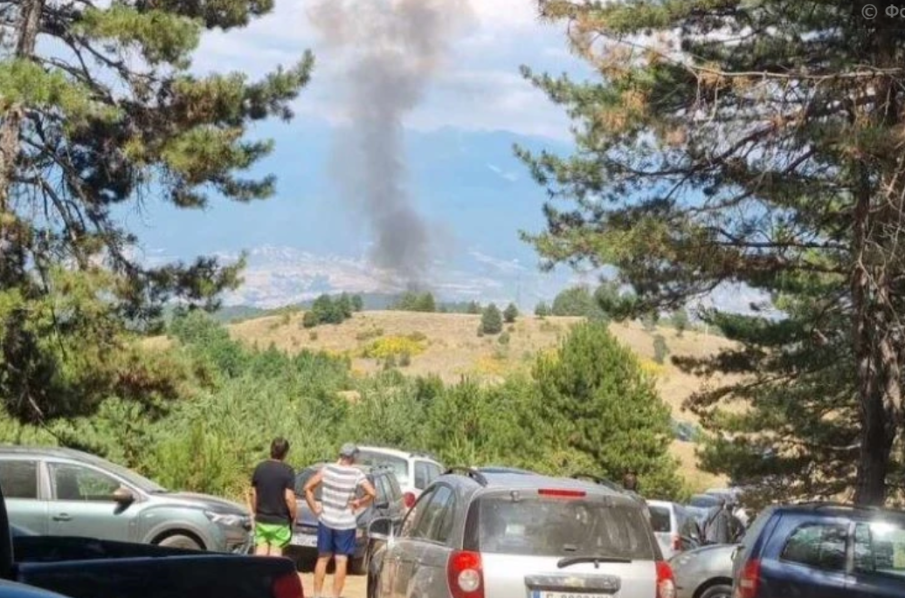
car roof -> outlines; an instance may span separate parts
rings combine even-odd
[[[670,508],[677,506],[682,506],[677,503],[672,501],[654,500],[646,500],[646,503],[651,506]]]
[[[48,446],[16,445],[0,444],[0,455],[10,455],[40,457],[50,457],[63,458],[84,461],[96,464],[108,463],[104,459],[86,452],[68,448]]]
[[[393,470],[387,466],[381,465],[375,465],[353,464],[349,466],[358,469],[367,474],[376,475],[393,473]],[[325,466],[330,464],[331,462],[324,461],[322,462],[318,462],[305,466],[296,472],[297,476],[309,470],[318,470]]]
[[[373,453],[377,453],[406,459],[411,458],[422,458],[436,462],[437,460],[433,456],[426,453],[415,451],[406,451],[401,449],[376,446],[358,446],[359,451],[365,451]]]
[[[783,505],[774,507],[774,512],[791,513],[820,513],[831,517],[835,516],[848,517],[856,516],[863,519],[872,519],[878,517],[890,518],[899,521],[905,522],[905,511],[883,508],[863,506],[842,503],[824,502],[809,502],[807,503]]]
[[[579,479],[549,476],[532,472],[521,473],[505,472],[485,472],[475,469],[471,475],[460,473],[456,471],[446,473],[438,479],[454,480],[488,490],[532,490],[542,488],[564,490],[581,490],[590,494],[623,497],[633,502],[633,499],[625,494],[611,489],[603,485]],[[480,482],[481,477],[485,483]]]

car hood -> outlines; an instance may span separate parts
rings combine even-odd
[[[249,515],[247,508],[238,503],[210,495],[187,492],[170,492],[150,495],[155,499],[170,502],[175,502],[189,506],[198,507],[226,514]]]

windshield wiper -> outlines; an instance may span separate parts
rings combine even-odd
[[[557,568],[563,568],[582,563],[594,563],[596,567],[600,563],[615,563],[628,564],[633,561],[630,559],[620,557],[598,556],[572,556],[560,559],[557,564]]]

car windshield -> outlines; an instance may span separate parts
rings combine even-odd
[[[655,553],[644,517],[639,508],[632,506],[609,506],[597,500],[549,498],[543,497],[528,498],[496,497],[479,498],[471,508],[476,511],[477,527],[470,535],[476,536],[477,548],[480,552],[517,555],[562,557],[573,556],[593,556],[639,560],[653,560]]]
[[[96,465],[123,479],[129,484],[145,492],[155,494],[164,493],[168,492],[168,490],[149,479],[127,468],[121,466],[114,463],[100,460]]]
[[[396,476],[400,486],[405,486],[409,484],[408,460],[402,458],[391,456],[386,454],[361,450],[356,458],[356,462],[359,464],[372,467],[378,465],[385,466],[391,469]]]
[[[650,522],[654,532],[671,532],[671,521],[670,512],[668,508],[661,506],[650,506],[649,509],[651,516]]]
[[[697,495],[691,498],[689,505],[700,508],[708,508],[720,505],[721,501],[719,497],[712,495],[703,495]]]

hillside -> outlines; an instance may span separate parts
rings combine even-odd
[[[230,325],[230,334],[237,340],[264,348],[273,344],[276,348],[292,352],[308,349],[348,355],[352,361],[353,370],[363,375],[380,370],[383,360],[361,356],[367,347],[398,344],[414,348],[410,363],[401,370],[410,375],[437,374],[446,382],[457,382],[463,374],[492,381],[512,372],[529,368],[536,353],[556,346],[558,341],[579,318],[520,316],[514,325],[509,326],[509,343],[501,344],[497,336],[478,337],[477,331],[480,320],[479,315],[375,311],[364,311],[340,325],[322,325],[312,329],[302,327],[302,312],[257,318]],[[695,422],[693,414],[682,410],[683,401],[704,384],[704,380],[685,374],[669,363],[660,366],[654,362],[653,338],[656,333],[664,335],[671,356],[702,356],[711,354],[730,344],[725,338],[688,331],[680,338],[674,329],[661,328],[655,332],[646,331],[640,323],[610,325],[613,334],[639,356],[644,367],[655,376],[661,396],[670,407],[676,420]],[[719,485],[724,481],[698,470],[695,464],[694,444],[675,440],[672,451],[682,462],[683,473],[690,484],[696,488]]]

